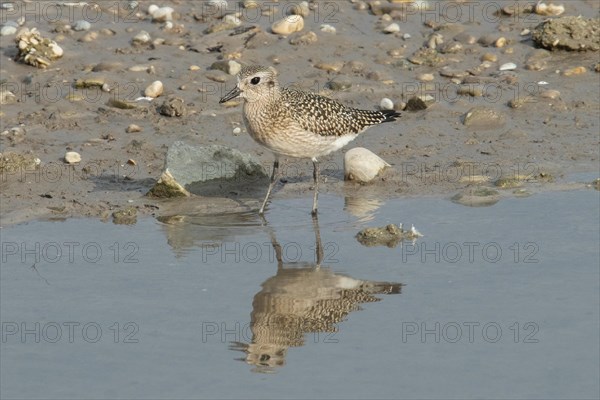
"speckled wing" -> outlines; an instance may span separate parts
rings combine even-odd
[[[361,110],[348,107],[332,99],[307,92],[288,89],[282,89],[282,100],[283,104],[291,114],[290,117],[294,120],[304,129],[323,136],[339,136],[351,133],[356,134],[361,132],[369,126],[392,121],[401,115],[394,111]]]

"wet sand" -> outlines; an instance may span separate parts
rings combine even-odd
[[[343,150],[322,160],[325,193],[387,199],[412,196],[451,196],[473,185],[493,186],[498,178],[518,176],[526,192],[584,186],[585,182],[569,185],[561,178],[570,173],[598,171],[598,117],[599,97],[598,52],[548,52],[541,70],[525,69],[536,47],[526,29],[531,30],[547,17],[533,14],[519,16],[495,15],[498,9],[515,1],[492,3],[428,2],[432,9],[393,14],[390,19],[349,2],[313,2],[302,32],[285,37],[271,33],[270,25],[285,15],[289,1],[257,14],[256,9],[245,9],[231,0],[225,13],[238,13],[245,29],[205,33],[210,26],[221,21],[200,2],[165,1],[160,4],[175,9],[171,28],[150,19],[145,2],[137,9],[116,8],[116,2],[99,3],[100,8],[59,6],[55,3],[29,4],[13,2],[13,8],[0,10],[2,24],[24,17],[24,27],[35,27],[46,37],[53,38],[64,50],[64,56],[43,70],[13,60],[17,53],[14,35],[0,37],[1,86],[15,94],[15,102],[2,105],[0,125],[2,154],[16,153],[39,159],[39,165],[3,169],[0,182],[2,226],[38,218],[49,219],[88,216],[109,219],[114,211],[133,206],[139,215],[172,213],[182,204],[196,203],[206,212],[222,212],[223,196],[235,201],[249,199],[248,208],[260,200],[243,193],[220,193],[183,202],[155,200],[144,196],[161,174],[167,147],[177,139],[193,145],[221,144],[253,154],[269,169],[273,156],[251,140],[243,126],[240,106],[226,108],[217,102],[235,83],[235,76],[209,69],[215,61],[225,59],[276,66],[282,83],[323,93],[353,107],[378,108],[382,98],[390,98],[398,110],[413,96],[431,95],[434,103],[423,111],[403,111],[399,122],[372,128],[345,148],[366,147],[394,166],[368,186],[343,181]],[[307,213],[310,206],[311,168],[310,160],[284,160],[285,185],[279,185],[272,198],[307,197]],[[484,125],[465,126],[465,115],[476,105],[500,114],[500,121],[484,121]],[[596,1],[566,2],[566,15],[598,16],[599,7]],[[166,99],[182,98],[187,113],[178,117],[162,116],[157,109]],[[155,79],[164,83],[164,93],[153,101],[135,101]],[[433,59],[415,65],[419,50],[428,46],[435,34],[440,35]],[[75,88],[76,80],[102,78],[111,90]],[[311,31],[317,35],[316,43],[290,45],[290,40]],[[473,83],[482,96],[457,95],[464,81]],[[147,31],[152,39],[145,45],[132,45],[132,38],[141,31]],[[83,160],[71,166],[62,160],[67,151],[77,151]],[[80,20],[91,22],[91,30],[79,32],[66,28]],[[135,102],[136,109],[121,109],[109,105],[111,100]],[[331,81],[351,86],[345,91],[330,91]],[[565,77],[564,70],[584,66],[587,71]],[[386,35],[384,28],[396,21],[401,31]],[[499,190],[504,197],[518,195],[513,187]],[[125,132],[130,123],[141,126],[141,132]],[[335,27],[336,34],[320,30],[323,23]],[[506,63],[516,63],[515,70],[498,71]],[[559,90],[558,97],[541,94],[546,90]],[[433,82],[422,82],[423,74],[433,74]],[[482,68],[482,59],[496,60]],[[506,39],[502,47],[495,47],[501,37]]]

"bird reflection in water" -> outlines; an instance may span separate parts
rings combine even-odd
[[[275,237],[274,231],[270,230],[271,240],[275,252],[278,265],[276,275],[266,280],[262,285],[262,289],[254,296],[250,327],[252,338],[250,343],[232,342],[231,349],[246,352],[246,357],[239,359],[255,366],[253,371],[266,373],[271,372],[284,365],[287,349],[304,345],[308,334],[316,335],[323,332],[322,338],[337,331],[339,323],[343,321],[350,312],[359,310],[362,303],[376,302],[382,300],[374,295],[383,294],[400,294],[402,283],[365,281],[333,272],[330,268],[322,265],[323,257],[323,249],[317,217],[313,217],[313,226],[316,242],[316,263],[300,262],[284,263],[282,256],[282,249]]]

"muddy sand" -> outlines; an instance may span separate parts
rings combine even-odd
[[[205,1],[164,1],[157,5],[172,7],[171,21],[154,21],[145,2],[104,2],[88,3],[38,2],[3,2],[0,14],[2,26],[37,28],[41,36],[55,40],[65,53],[43,69],[18,61],[16,34],[6,27],[0,41],[1,123],[1,214],[3,226],[34,219],[60,219],[85,215],[109,220],[115,211],[131,208],[138,215],[167,215],[190,211],[215,213],[258,207],[264,191],[220,190],[184,200],[161,200],[145,196],[161,175],[168,146],[177,140],[196,146],[215,144],[229,146],[254,155],[269,171],[273,157],[246,134],[239,104],[220,105],[217,101],[237,82],[234,75],[210,67],[220,59],[276,66],[282,83],[325,94],[353,107],[376,109],[386,97],[403,113],[399,121],[371,128],[344,149],[321,160],[324,182],[320,192],[344,196],[351,202],[410,196],[452,196],[476,188],[489,188],[499,196],[522,196],[538,191],[580,187],[590,182],[568,182],[568,174],[599,171],[599,51],[541,50],[531,37],[538,24],[553,17],[501,8],[517,4],[527,9],[533,2],[419,2],[428,9],[414,8],[414,3],[342,1],[310,1],[302,30],[285,36],[272,33],[271,25],[289,13],[293,1],[267,2],[226,2],[227,7],[217,10]],[[343,152],[357,146],[369,148],[393,166],[367,185],[343,181]],[[282,164],[284,177],[271,198],[306,197],[307,214],[311,205],[312,165],[309,160],[288,159]],[[599,3],[591,1],[565,1],[564,15],[598,19]],[[151,82],[161,80],[165,91],[153,101],[139,99]],[[179,117],[160,114],[164,101],[178,101]],[[77,152],[82,160],[69,165],[64,158],[67,151]]]

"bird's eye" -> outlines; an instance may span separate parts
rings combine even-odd
[[[256,85],[260,82],[260,77],[255,77],[251,79],[251,84]]]

